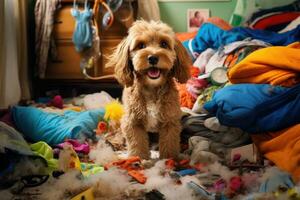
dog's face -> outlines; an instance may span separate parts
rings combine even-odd
[[[175,38],[175,34],[170,27],[163,23],[154,21],[148,22],[140,20],[135,22],[128,32],[128,36],[120,43],[114,53],[111,57],[108,64],[109,67],[115,67],[115,73],[116,77],[120,83],[126,86],[131,86],[135,78],[140,83],[149,86],[159,86],[165,83],[168,78],[173,77],[177,78],[179,82],[186,82],[189,77],[190,58],[184,48],[179,41]]]
[[[175,36],[173,32],[170,28],[163,24],[154,24],[150,25],[144,22],[136,23],[129,31],[128,39],[130,39],[129,50],[129,58],[132,62],[132,66],[136,74],[137,78],[147,85],[151,85],[155,86],[163,84],[166,80],[173,66],[176,59],[175,44]]]

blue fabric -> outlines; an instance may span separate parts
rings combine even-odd
[[[263,182],[261,184],[259,190],[259,192],[264,193],[274,192],[278,191],[279,188],[287,188],[285,189],[291,188],[295,186],[291,177],[288,173],[279,171],[275,173],[274,173],[268,178]]]
[[[193,59],[196,59],[198,56],[200,54],[208,48],[211,48],[216,50],[221,47],[233,42],[243,40],[247,38],[257,39],[271,44],[275,46],[285,46],[292,43],[300,40],[300,24],[294,29],[287,32],[282,33],[278,33],[270,31],[254,29],[243,27],[236,27],[228,31],[222,30],[217,26],[213,24],[209,23],[204,23],[198,31],[197,35],[193,39],[189,40],[183,42],[184,47],[186,48]]]
[[[233,127],[238,127],[250,133],[259,133],[269,131],[276,131],[291,126],[300,122],[300,84],[291,88],[285,88],[278,86],[273,86],[266,84],[238,84],[234,85],[228,86],[215,92],[211,101],[204,104],[204,109],[217,117],[221,124]]]
[[[48,113],[34,107],[27,107],[15,106],[12,110],[13,119],[18,129],[28,138],[35,142],[40,141],[44,141],[49,144],[53,145],[61,143],[67,138],[76,139],[83,134],[88,137],[92,138],[96,135],[93,130],[96,128],[100,117],[104,117],[105,109],[100,109],[81,112],[69,111],[65,111],[63,115],[55,113]]]
[[[75,29],[73,33],[73,37],[72,40],[75,46],[75,49],[79,52],[80,52],[86,48],[88,48],[92,46],[93,38],[92,28],[90,23],[93,13],[91,9],[90,10],[86,4],[85,5],[85,9],[82,11],[78,10],[78,7],[76,7],[74,2],[74,7],[71,11],[72,16],[75,18],[76,22]]]
[[[197,58],[197,56],[208,48],[217,49],[220,47],[236,41],[244,40],[246,37],[242,34],[235,32],[229,32],[219,28],[219,27],[213,24],[209,23],[204,23],[198,31],[198,32],[194,39],[185,41],[183,43],[184,46],[193,57],[193,58]]]
[[[285,46],[300,40],[300,26],[299,24],[296,28],[286,32],[282,33],[278,33],[270,31],[254,29],[249,28],[245,27],[236,27],[230,30],[228,34],[234,33],[238,33],[244,36],[245,37],[249,37],[255,39],[261,40],[265,42],[269,43],[275,46]]]

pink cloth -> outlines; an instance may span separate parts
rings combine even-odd
[[[72,145],[74,150],[79,153],[81,153],[88,154],[90,150],[90,148],[87,142],[83,143],[81,143],[77,140],[71,139],[67,139],[65,142],[57,145],[59,148],[63,148],[64,145],[68,144]]]

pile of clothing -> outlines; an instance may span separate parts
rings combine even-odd
[[[6,199],[160,199],[248,199],[300,199],[300,187],[298,183],[300,177],[298,147],[300,124],[299,114],[300,109],[299,98],[300,86],[299,82],[300,58],[300,26],[295,17],[299,1],[276,1],[272,8],[266,4],[259,4],[261,10],[248,12],[240,12],[248,14],[247,19],[242,16],[241,21],[255,21],[255,16],[266,16],[270,12],[277,12],[286,16],[285,9],[294,8],[291,19],[295,19],[280,34],[271,29],[261,30],[252,28],[261,27],[264,21],[256,20],[257,24],[250,27],[232,27],[223,20],[211,17],[195,34],[189,34],[190,38],[183,43],[193,59],[192,77],[187,84],[178,84],[183,114],[182,116],[181,153],[178,160],[171,159],[159,160],[154,143],[151,153],[151,160],[144,161],[139,158],[127,156],[125,140],[120,132],[120,119],[123,113],[122,105],[105,92],[82,96],[71,99],[62,99],[59,95],[52,98],[39,98],[36,103],[15,106],[0,113],[0,195]],[[238,5],[253,5],[250,1],[238,1]],[[235,23],[237,18],[240,11],[235,10]]]
[[[181,155],[181,159],[177,160],[171,159],[159,160],[156,154],[152,151],[152,160],[143,161],[136,157],[130,157],[114,150],[104,139],[104,135],[95,143],[88,140],[66,139],[62,143],[50,145],[43,141],[35,142],[29,142],[28,138],[15,129],[4,122],[0,122],[1,141],[0,146],[1,153],[0,194],[5,199],[115,199],[196,199],[236,199],[277,198],[300,197],[300,188],[294,184],[289,174],[268,163],[260,165],[251,165],[245,160],[245,156],[241,150],[236,151],[235,157],[227,159],[226,156],[230,148],[238,147],[249,142],[249,135],[238,129],[220,126],[215,118],[209,118],[205,116],[184,116],[184,124],[190,124],[184,128],[183,141],[188,140],[188,148]],[[202,127],[202,131],[197,130],[198,126],[193,121],[199,122],[198,117],[202,119],[202,123],[197,124]],[[232,160],[230,168],[225,166],[228,160]],[[258,162],[247,158],[253,163]],[[188,138],[188,133],[194,135]],[[215,153],[209,153],[212,149]],[[287,188],[286,192],[281,188]],[[212,143],[208,138],[213,139]]]
[[[252,1],[242,0],[238,0],[234,11],[231,17],[230,22],[233,26],[248,26],[255,29],[269,30],[272,31],[281,32],[289,30],[293,27],[295,23],[299,23],[300,0],[289,0],[285,1],[277,0],[260,0]],[[295,21],[292,23],[290,22]]]
[[[248,22],[249,27],[234,27],[230,29],[223,29],[215,23],[204,23],[195,36],[182,42],[194,61],[192,74],[193,76],[184,87],[190,95],[189,105],[185,99],[181,105],[189,108],[191,115],[183,120],[185,134],[196,135],[202,137],[209,141],[208,150],[210,159],[220,160],[221,156],[217,152],[227,152],[228,146],[219,140],[221,136],[214,132],[218,131],[226,139],[231,138],[230,146],[243,140],[242,144],[253,143],[263,157],[275,164],[280,169],[290,174],[294,183],[298,183],[300,176],[298,149],[299,137],[298,137],[300,120],[299,115],[300,81],[299,77],[300,67],[300,39],[299,10],[299,1],[278,2],[263,10],[263,3],[259,9],[246,12],[240,12],[248,16],[243,18],[243,22]],[[279,15],[286,16],[288,11],[292,16],[287,23],[272,19],[267,19],[263,17],[275,17],[275,11]],[[280,31],[274,26],[263,27],[262,23],[269,20],[276,22],[282,22]],[[251,7],[252,1],[238,1],[241,10],[241,4]],[[235,128],[239,130],[243,137],[236,133],[231,133]],[[210,133],[204,130],[210,128]],[[209,116],[206,120],[204,116]]]
[[[182,151],[178,160],[170,159],[159,160],[157,151],[151,150],[151,160],[142,160],[138,157],[128,157],[124,139],[119,132],[119,121],[122,114],[122,105],[106,93],[102,92],[67,100],[57,96],[51,99],[47,98],[40,98],[37,103],[15,106],[0,113],[0,194],[7,199],[79,199],[177,199],[253,199],[265,197],[276,198],[282,198],[292,196],[300,196],[300,189],[294,182],[290,174],[283,171],[260,157],[251,141],[250,135],[242,129],[221,125],[217,117],[205,114],[196,114],[183,109]]]

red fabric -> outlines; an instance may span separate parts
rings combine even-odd
[[[299,15],[300,17],[300,12],[288,12],[286,13],[282,13],[276,14],[269,16],[263,18],[259,20],[250,26],[255,29],[260,29],[262,30],[267,29],[267,28],[272,26],[290,22],[297,18]]]
[[[243,186],[243,183],[241,177],[237,176],[235,176],[231,178],[230,181],[229,186],[232,191],[237,192],[241,190]]]

